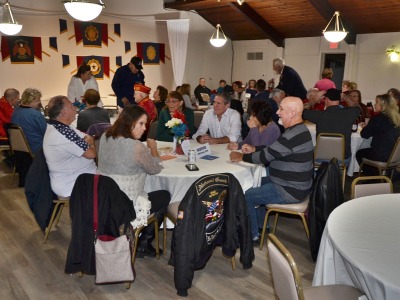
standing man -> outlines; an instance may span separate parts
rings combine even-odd
[[[55,96],[50,100],[48,105],[49,111],[49,120],[43,142],[43,147],[44,153],[49,170],[51,187],[54,193],[59,196],[66,197],[70,196],[77,177],[84,173],[95,174],[97,170],[94,160],[96,153],[93,137],[84,134],[70,125],[75,119],[76,112],[75,108],[66,96]]]
[[[324,96],[325,96],[325,104],[326,110],[321,111],[308,109],[304,111],[303,116],[304,119],[316,124],[316,134],[323,133],[339,133],[345,135],[345,156],[346,160],[350,158],[351,154],[351,142],[352,126],[354,122],[358,117],[360,113],[360,107],[343,107],[340,103],[341,94],[339,90],[335,89],[328,89]]]
[[[112,81],[112,88],[117,97],[117,105],[123,108],[128,105],[135,103],[134,96],[134,85],[138,83],[141,84],[145,84],[144,80],[145,76],[141,70],[143,69],[142,64],[142,59],[136,56],[131,58],[130,62],[128,64],[117,69]]]
[[[306,89],[299,74],[291,67],[285,65],[284,59],[280,58],[275,58],[273,61],[273,69],[276,74],[280,75],[280,78],[278,86],[276,88],[283,90],[286,94],[288,96],[298,97],[303,100],[306,99],[307,90]]]
[[[232,142],[238,142],[241,137],[241,119],[240,115],[237,111],[230,108],[230,97],[225,93],[215,95],[213,108],[206,111],[199,127],[197,131],[192,138],[197,140],[201,144],[209,143],[210,144],[220,144]],[[206,134],[209,130],[210,134]]]
[[[302,119],[303,105],[301,99],[294,97],[288,97],[282,100],[278,113],[282,123],[285,128],[285,132],[271,145],[267,147],[261,146],[254,147],[250,145],[243,145],[242,148],[243,153],[237,152],[231,152],[230,157],[231,161],[236,162],[243,161],[256,164],[269,164],[269,176],[262,177],[261,187],[251,188],[245,192],[251,223],[253,242],[259,242],[259,228],[263,224],[258,224],[256,210],[256,206],[271,204],[296,203],[303,201],[311,191],[313,172],[313,155],[314,149],[310,132],[304,124]]]
[[[199,85],[195,88],[194,93],[196,98],[199,102],[200,105],[207,105],[208,103],[202,100],[201,93],[204,93],[209,95],[209,96],[211,95],[211,91],[205,84],[205,78],[200,78],[199,81]]]

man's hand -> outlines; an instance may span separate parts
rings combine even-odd
[[[207,134],[197,137],[197,141],[201,144],[210,143],[211,145],[210,139],[211,141],[211,137]]]
[[[249,154],[255,152],[256,148],[253,146],[248,144],[244,144],[242,147],[242,152],[246,154]]]
[[[124,106],[125,107],[129,105],[130,103],[128,99],[129,98],[124,97],[120,100],[123,102]]]
[[[237,150],[238,148],[238,143],[234,142],[230,142],[227,146],[227,149],[230,150]]]
[[[243,154],[239,152],[235,152],[233,150],[230,154],[230,160],[233,162],[239,162],[243,160]]]

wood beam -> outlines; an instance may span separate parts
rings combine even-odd
[[[266,38],[270,39],[276,46],[280,47],[284,47],[284,39],[283,35],[279,32],[253,9],[246,2],[240,5],[236,2],[230,2],[229,5],[244,17],[248,22],[252,24],[264,33]]]
[[[318,12],[328,23],[330,19],[331,19],[335,11],[334,7],[330,4],[328,0],[308,0],[308,1]],[[353,28],[349,25],[347,21],[342,23],[346,26],[344,26],[348,33],[345,39],[348,45],[349,44],[356,44],[356,36],[357,34]],[[323,28],[321,28],[322,32]]]

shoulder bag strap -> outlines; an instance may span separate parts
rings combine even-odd
[[[93,227],[96,238],[97,238],[98,222],[98,186],[99,174],[96,174],[94,177],[93,190]]]

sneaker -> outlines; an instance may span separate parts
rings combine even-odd
[[[253,245],[259,245],[260,243],[260,236],[256,236],[258,237],[255,237],[252,239]]]

